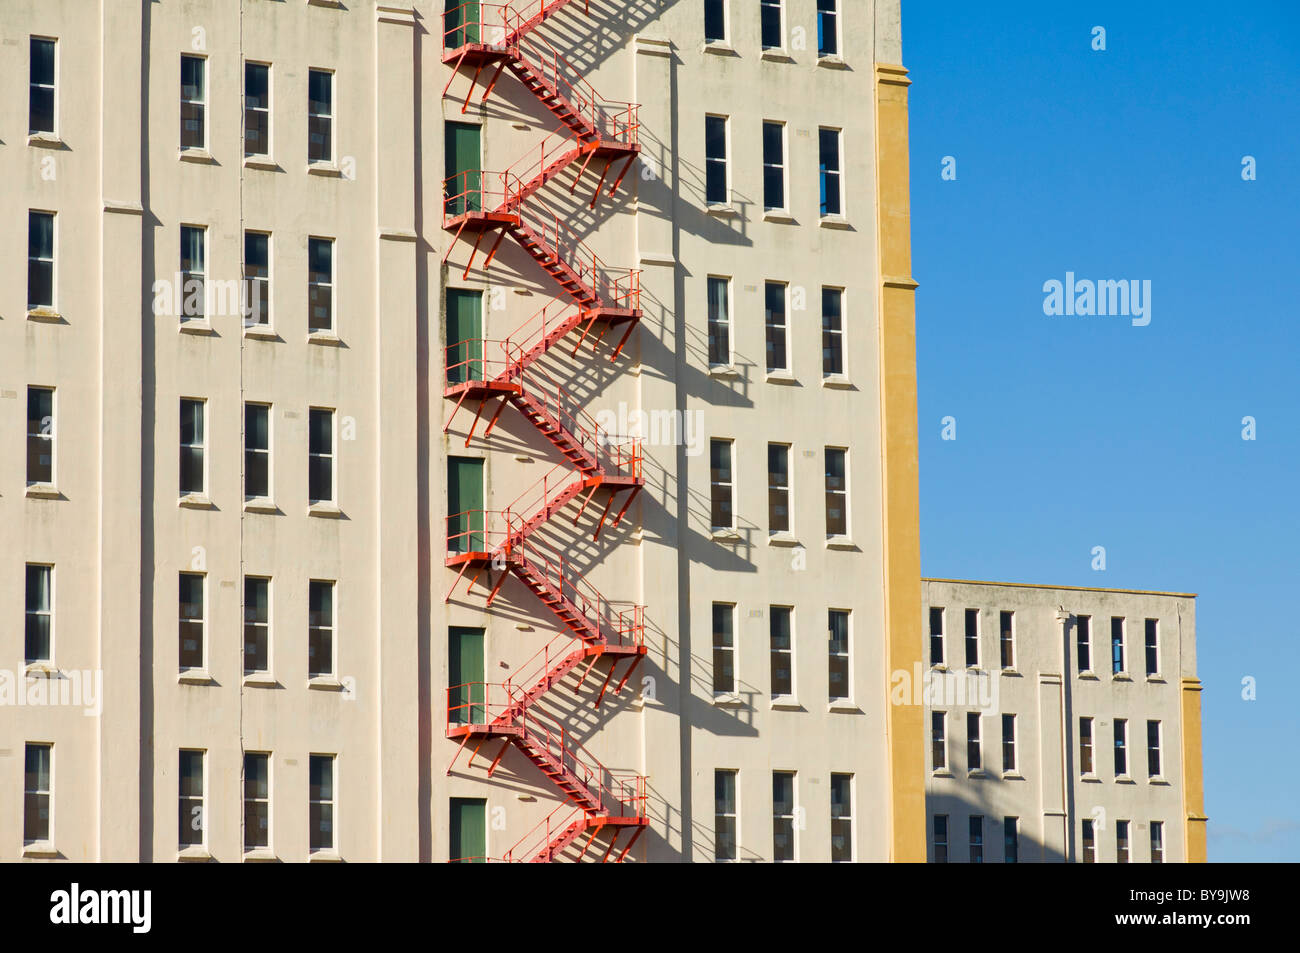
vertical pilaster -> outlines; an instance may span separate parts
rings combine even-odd
[[[1202,683],[1196,677],[1182,677],[1181,682],[1182,777],[1186,863],[1205,863],[1207,859],[1206,825],[1208,819],[1204,812],[1201,706]]]

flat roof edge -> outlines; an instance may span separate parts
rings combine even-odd
[[[999,586],[1013,588],[1039,589],[1069,591],[1092,592],[1105,592],[1190,598],[1194,599],[1198,597],[1197,593],[1176,592],[1168,591],[1058,585],[1037,584],[931,577],[922,577],[922,582],[950,583],[955,584]]]

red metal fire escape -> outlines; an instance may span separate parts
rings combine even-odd
[[[594,706],[599,707],[611,687],[618,694],[645,655],[643,607],[606,600],[567,560],[551,551],[534,533],[573,503],[575,525],[599,493],[604,503],[593,537],[619,524],[644,483],[640,442],[606,434],[582,409],[572,395],[538,364],[540,358],[572,337],[571,357],[586,347],[594,352],[612,329],[620,331],[609,358],[616,361],[640,317],[639,271],[612,269],[586,247],[537,194],[549,182],[576,164],[571,194],[594,162],[602,170],[590,202],[593,208],[614,171],[608,194],[615,194],[639,152],[637,106],[603,99],[534,29],[571,0],[519,0],[513,5],[466,3],[444,14],[444,60],[453,70],[443,96],[464,67],[475,71],[461,108],[463,113],[486,72],[483,101],[508,69],[564,127],[505,172],[462,171],[446,180],[443,228],[454,235],[443,261],[460,237],[474,237],[466,277],[486,239],[492,241],[482,266],[489,266],[507,233],[557,282],[563,294],[502,340],[461,341],[447,348],[445,397],[457,401],[444,432],[467,399],[479,405],[466,445],[494,400],[499,399],[483,433],[488,437],[508,403],[513,405],[566,460],[503,510],[468,512],[449,516],[447,565],[459,571],[446,599],[470,570],[469,587],[486,571],[490,607],[508,575],[522,582],[560,622],[564,630],[506,683],[475,683],[448,688],[448,737],[476,743],[469,761],[492,738],[503,741],[488,769],[489,778],[512,745],[548,777],[565,798],[562,804],[499,859],[544,862],[558,859],[585,834],[579,859],[600,854],[604,861],[622,861],[647,827],[645,777],[607,769],[537,702],[582,666],[576,694],[602,659],[609,662]]]

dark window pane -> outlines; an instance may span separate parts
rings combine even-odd
[[[33,37],[30,41],[31,67],[30,78],[30,83],[48,86],[53,86],[55,82],[55,41]]]
[[[310,412],[310,424],[309,449],[311,453],[327,454],[332,452],[333,434],[333,411],[313,409]]]
[[[760,0],[761,40],[763,49],[774,49],[784,47],[781,25],[781,0]]]
[[[724,0],[705,0],[705,24],[704,28],[706,41],[720,41],[725,39]]]

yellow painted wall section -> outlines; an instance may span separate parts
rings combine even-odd
[[[1202,750],[1201,703],[1202,682],[1195,678],[1183,678],[1182,683],[1182,750],[1186,856],[1188,863],[1205,863],[1207,859],[1206,816],[1204,812],[1203,763]]]
[[[876,123],[880,293],[878,310],[880,319],[884,573],[887,673],[919,671],[923,645],[921,610],[916,359],[915,354],[915,281],[911,278],[907,70],[900,65],[876,64],[875,101]],[[891,799],[891,860],[897,862],[926,862],[923,706],[889,704],[887,724]]]

